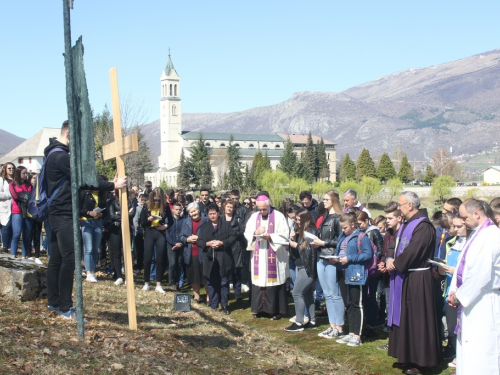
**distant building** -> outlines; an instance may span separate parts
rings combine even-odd
[[[183,150],[187,159],[190,155],[192,145],[198,140],[201,132],[207,145],[213,149],[211,160],[212,170],[214,177],[213,185],[218,186],[227,168],[225,163],[226,149],[229,144],[230,133],[182,131],[180,88],[180,77],[176,71],[169,54],[167,65],[160,78],[161,94],[160,111],[161,154],[158,158],[158,169],[145,174],[145,180],[151,181],[153,186],[157,186],[164,180],[168,186],[177,186],[177,172],[179,165],[181,150]],[[239,147],[243,166],[247,164],[251,165],[254,155],[260,150],[263,154],[267,152],[272,168],[276,169],[288,136],[294,144],[294,150],[299,156],[303,146],[307,144],[307,135],[265,134],[247,133],[243,134],[233,133],[234,143]],[[336,156],[335,143],[324,140],[330,171],[329,180],[333,182],[336,178]],[[320,138],[313,135],[313,141],[315,145]]]
[[[0,158],[0,165],[10,162],[14,164],[16,167],[20,165],[26,167],[29,172],[40,172],[41,167],[45,159],[44,150],[49,144],[49,139],[55,137],[60,137],[61,128],[44,128],[33,136],[25,141],[8,153]]]
[[[485,183],[492,184],[500,184],[500,166],[490,166],[490,167],[484,170],[483,173],[483,180]]]

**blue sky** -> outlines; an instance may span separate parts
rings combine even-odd
[[[75,0],[71,13],[73,42],[82,34],[85,48],[84,59],[91,105],[97,113],[110,103],[109,68],[118,68],[120,94],[146,113],[145,121],[150,122],[159,118],[160,74],[167,62],[169,46],[174,65],[181,78],[180,91],[184,113],[231,112],[278,103],[301,91],[339,91],[399,70],[443,63],[500,47],[500,3],[491,1],[351,1],[233,1],[187,1]],[[64,81],[62,0],[56,1],[11,1],[0,4],[0,128],[22,137],[30,137],[43,127],[58,127],[67,116]]]

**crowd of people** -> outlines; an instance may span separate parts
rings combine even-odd
[[[288,198],[275,207],[266,190],[242,199],[237,189],[212,197],[208,187],[199,188],[199,195],[179,189],[165,191],[147,182],[143,191],[134,185],[128,193],[128,207],[122,211],[116,190],[127,187],[126,176],[109,181],[100,175],[98,185],[81,188],[79,200],[80,225],[87,282],[99,282],[95,272],[99,265],[104,266],[108,255],[116,286],[124,283],[121,216],[123,211],[129,214],[135,273],[144,276],[143,291],[149,291],[151,279],[156,280],[155,293],[165,294],[163,275],[168,274],[167,284],[170,291],[193,290],[193,300],[229,315],[230,288],[234,289],[235,307],[242,307],[244,295],[247,291],[253,317],[278,320],[288,315],[288,296],[293,298],[295,313],[285,331],[291,333],[314,329],[320,316],[328,319],[328,326],[317,336],[356,348],[380,326],[390,334],[388,343],[379,347],[397,360],[394,365],[407,374],[420,374],[423,368],[438,366],[444,358],[460,374],[480,373],[492,374],[500,372],[500,242],[500,197],[488,203],[480,200],[452,198],[447,200],[442,210],[430,216],[415,193],[407,191],[385,206],[384,214],[372,219],[369,210],[359,203],[356,191],[349,189],[341,194],[333,189],[323,193],[319,203],[309,191],[301,191],[298,203]],[[68,145],[68,126],[64,123],[59,140],[52,139],[46,150],[46,168],[49,196],[62,181],[61,191],[54,198],[45,227],[50,258],[47,272],[49,310],[58,311],[63,318],[74,319],[76,315],[71,298],[74,270],[74,255]],[[16,255],[22,233],[22,258],[29,258],[32,240],[39,263],[41,227],[25,214],[25,196],[32,190],[31,177],[23,166],[3,165],[0,183],[0,211],[3,250]],[[62,152],[50,153],[58,147]]]

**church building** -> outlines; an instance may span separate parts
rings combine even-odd
[[[167,186],[173,187],[177,186],[177,173],[182,149],[187,159],[190,155],[191,146],[199,139],[200,132],[182,130],[182,117],[180,91],[180,78],[169,55],[168,62],[160,77],[161,96],[160,101],[160,117],[161,153],[158,159],[158,169],[145,174],[145,180],[151,181],[154,186],[159,186],[162,181],[166,182]],[[267,134],[233,133],[234,142],[240,149],[242,168],[247,164],[251,165],[254,155],[260,150],[262,154],[266,152],[271,161],[271,168],[276,169],[286,141],[289,136],[294,145],[294,150],[299,156],[302,149],[307,144],[307,135]],[[212,148],[211,163],[214,179],[212,186],[220,185],[222,177],[227,170],[226,157],[226,149],[229,143],[230,133],[202,132],[206,145]],[[333,182],[336,178],[336,156],[335,143],[324,140],[325,147],[330,169],[329,180]],[[313,135],[313,141],[315,145],[320,138]]]

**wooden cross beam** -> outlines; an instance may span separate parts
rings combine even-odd
[[[118,86],[117,73],[116,67],[110,70],[110,76],[112,103],[113,117],[114,142],[103,147],[103,158],[105,161],[116,157],[117,171],[119,176],[125,176],[124,156],[131,153],[138,151],[138,142],[136,133],[122,139],[122,134],[120,110]],[[135,304],[134,285],[130,236],[130,230],[126,189],[126,187],[124,192],[122,188],[119,193],[119,197],[121,209],[121,220],[122,240],[124,257],[128,307],[129,327],[132,330],[137,330],[136,308]]]

